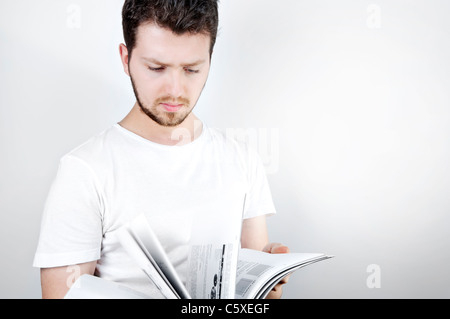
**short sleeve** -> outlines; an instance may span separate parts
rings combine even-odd
[[[45,268],[65,266],[94,261],[100,258],[102,236],[102,202],[96,178],[89,166],[79,158],[67,155],[61,159],[57,175],[50,189],[44,209],[38,246],[33,263],[33,267]]]
[[[262,160],[258,153],[254,150],[250,149],[248,152],[248,172],[249,188],[246,199],[244,218],[245,219],[251,218],[263,215],[274,215],[276,212],[264,165]]]

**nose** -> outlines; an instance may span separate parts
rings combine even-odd
[[[183,74],[180,74],[180,72],[174,70],[174,71],[169,73],[168,76],[166,84],[166,90],[168,94],[169,95],[175,98],[178,98],[184,96],[185,85],[184,81]]]

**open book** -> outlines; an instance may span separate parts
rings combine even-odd
[[[232,243],[192,245],[189,255],[188,279],[185,285],[175,270],[143,214],[126,227],[120,232],[120,241],[130,256],[160,291],[166,299],[263,299],[281,279],[300,268],[333,257],[319,253],[305,253],[271,254],[249,249],[240,249],[236,243]],[[141,294],[114,283],[92,276],[81,276],[78,285],[84,289],[71,289],[66,296],[67,299],[74,298],[146,298]]]

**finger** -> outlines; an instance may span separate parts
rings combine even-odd
[[[270,253],[271,253],[273,246],[280,245],[282,244],[276,243],[270,243],[268,244],[263,248],[263,252]]]
[[[274,253],[272,254],[279,253],[287,253],[289,252],[289,248],[286,246],[280,243],[269,243],[264,247],[263,251],[269,253]]]
[[[288,283],[289,280],[291,275],[290,274],[288,275],[282,279],[280,280],[279,284],[283,285],[287,283]]]
[[[267,246],[266,247],[267,250],[265,251],[274,254],[278,254],[289,253],[289,248],[286,246],[280,243],[272,243]]]
[[[281,299],[282,293],[282,285],[276,285],[270,292],[267,296],[266,299]]]
[[[284,245],[280,244],[278,245],[273,247],[271,251],[272,254],[281,254],[288,253],[290,252],[288,247]]]

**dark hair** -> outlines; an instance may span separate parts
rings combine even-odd
[[[176,34],[180,35],[186,33],[211,35],[210,56],[216,41],[218,26],[218,0],[126,0],[124,4],[122,12],[124,40],[128,49],[129,57],[136,44],[136,36],[138,27],[143,24],[152,22],[161,27],[170,29]]]

